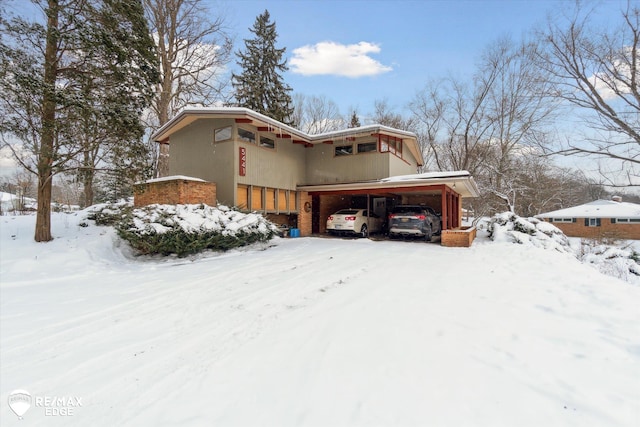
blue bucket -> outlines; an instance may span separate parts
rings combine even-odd
[[[300,230],[297,228],[291,228],[290,231],[290,237],[293,238],[300,237]]]

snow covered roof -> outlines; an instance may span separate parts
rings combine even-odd
[[[382,179],[379,181],[386,182],[397,182],[402,181],[421,180],[419,179],[425,180],[443,178],[468,177],[471,175],[468,171],[446,171],[444,172],[431,172],[416,174],[394,176]]]
[[[13,194],[4,192],[0,192],[0,201],[3,202],[10,202],[18,198],[14,195]]]
[[[625,202],[618,202],[610,200],[597,200],[592,202],[577,206],[536,215],[539,218],[640,218],[640,204]]]
[[[427,186],[432,186],[445,185],[453,189],[463,197],[479,197],[479,191],[473,178],[468,171],[452,171],[448,172],[432,172],[408,175],[394,176],[377,180],[344,183],[328,184],[302,185],[297,188],[304,191],[315,192],[349,191],[358,190],[372,190],[370,191],[401,189],[405,192],[407,188],[423,188]]]
[[[183,180],[201,182],[205,182],[203,179],[192,177],[181,175],[174,175],[172,176],[168,176],[159,178],[151,179],[144,182],[147,183],[151,183],[168,181],[177,180]]]

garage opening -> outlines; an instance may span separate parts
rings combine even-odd
[[[317,234],[326,234],[326,221],[329,216],[343,209],[367,209],[386,220],[390,211],[397,205],[419,205],[429,207],[442,217],[442,230],[457,228],[461,225],[461,196],[454,190],[444,185],[405,188],[377,189],[332,190],[310,192],[313,201],[312,206],[312,233]]]

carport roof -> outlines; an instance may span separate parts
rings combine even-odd
[[[479,197],[479,190],[472,176],[466,171],[452,171],[450,172],[433,172],[420,174],[396,176],[372,181],[362,181],[345,183],[310,185],[302,185],[298,186],[299,190],[311,193],[322,193],[326,194],[335,193],[347,193],[351,192],[363,194],[367,193],[371,194],[392,193],[409,193],[428,192],[438,190],[438,186],[447,186],[464,198],[469,197]]]

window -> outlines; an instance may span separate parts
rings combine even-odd
[[[369,143],[361,143],[357,145],[357,152],[360,153],[374,152],[377,151],[377,146],[376,142],[371,142]]]
[[[251,209],[254,210],[262,210],[263,206],[262,196],[263,192],[263,188],[262,187],[254,186],[253,188],[252,186],[251,197]]]
[[[254,132],[242,128],[238,128],[238,137],[240,141],[248,142],[254,144],[256,143],[256,137]]]
[[[390,152],[398,157],[402,158],[402,139],[390,136],[384,135],[380,135],[379,139],[380,143],[380,152]]]
[[[336,146],[335,149],[335,156],[342,156],[349,155],[353,154],[353,145],[350,145],[346,146]]]
[[[599,218],[585,218],[585,226],[592,227],[597,227],[601,226],[601,219]]]
[[[612,218],[612,223],[640,223],[640,218],[614,218],[613,220]]]
[[[552,217],[551,222],[560,223],[569,223],[573,222],[572,218],[553,218]]]
[[[270,210],[272,211],[276,210],[276,190],[273,188],[267,188],[266,191],[266,210]]]
[[[237,207],[241,209],[248,209],[248,202],[249,198],[248,196],[249,192],[249,188],[247,186],[243,185],[238,185],[237,190]]]
[[[217,129],[214,130],[214,142],[221,142],[226,141],[231,139],[232,135],[232,126],[228,126],[223,128]]]
[[[261,136],[260,139],[260,146],[265,148],[274,149],[275,147],[275,141],[272,139],[267,137]]]
[[[287,191],[285,190],[278,190],[278,210],[283,211],[287,211]]]
[[[289,194],[289,210],[292,211],[297,211],[297,195],[295,191],[290,191]]]

